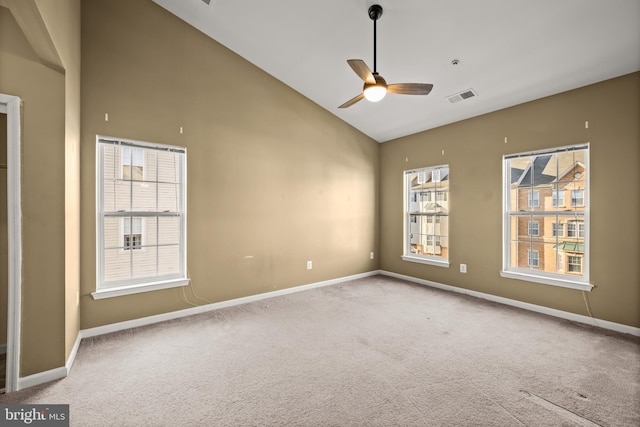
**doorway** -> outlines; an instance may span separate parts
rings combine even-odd
[[[21,170],[20,147],[20,125],[21,101],[18,97],[0,94],[0,241],[0,330],[0,365],[4,367],[4,378],[0,378],[0,388],[7,392],[18,390],[20,345],[21,270],[22,262],[21,237],[21,202],[20,179]]]

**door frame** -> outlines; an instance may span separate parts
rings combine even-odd
[[[21,287],[22,283],[22,242],[21,238],[22,228],[21,191],[21,99],[15,96],[0,94],[0,112],[7,114],[7,211],[8,223],[8,299],[6,377],[5,392],[9,393],[18,390],[20,354]]]

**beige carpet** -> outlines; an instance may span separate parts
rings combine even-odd
[[[0,403],[70,403],[72,426],[640,426],[640,339],[380,276],[284,296],[83,341],[71,373],[66,379],[0,397]]]

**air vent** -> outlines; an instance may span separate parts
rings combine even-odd
[[[452,103],[454,103],[477,96],[477,94],[473,89],[469,89],[462,92],[447,97],[448,100]]]
[[[212,2],[214,0],[202,0],[202,2],[209,6]]]

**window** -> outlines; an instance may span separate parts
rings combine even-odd
[[[564,235],[564,224],[560,223],[553,223],[553,227],[552,234],[553,237],[563,237]]]
[[[404,240],[403,260],[449,267],[448,256],[449,251],[448,242],[449,190],[449,166],[435,166],[404,172],[405,201]]]
[[[503,156],[503,267],[500,275],[506,277],[584,290],[592,290],[588,277],[588,232],[589,210],[588,191],[589,185],[588,144],[532,152]],[[571,206],[565,206],[564,194],[571,195]]]
[[[563,207],[564,205],[564,191],[553,190],[552,197],[552,206],[555,207]]]
[[[584,238],[584,222],[582,221],[569,221],[568,226],[567,233],[567,237],[578,238]]]
[[[568,256],[568,271],[574,273],[580,273],[582,270],[582,258],[579,256]]]
[[[142,232],[143,228],[142,224],[143,218],[139,217],[124,217],[123,220],[123,244],[124,250],[138,250],[142,248]]]
[[[574,207],[579,206],[583,206],[584,204],[584,190],[582,189],[578,189],[576,190],[572,190],[571,193],[571,206]]]
[[[96,291],[93,295],[95,299],[184,285],[188,283],[186,272],[186,193],[186,152],[184,148],[127,140],[99,137],[97,141],[97,279]]]

